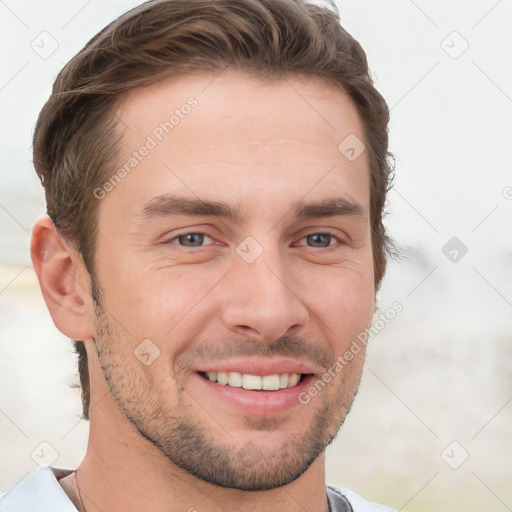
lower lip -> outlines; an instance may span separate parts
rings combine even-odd
[[[255,416],[268,416],[283,413],[298,405],[302,405],[299,399],[299,395],[306,390],[314,379],[314,375],[310,374],[302,378],[300,382],[294,387],[273,391],[253,391],[212,382],[198,374],[196,376],[205,391],[213,395],[215,400],[220,400],[232,407],[248,415]]]

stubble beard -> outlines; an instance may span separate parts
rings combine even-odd
[[[259,430],[258,440],[264,430],[268,433],[263,442],[253,443],[249,441],[241,447],[234,444],[229,432],[221,439],[212,435],[211,427],[190,415],[182,412],[187,393],[183,386],[178,385],[178,404],[173,411],[168,409],[153,389],[151,372],[130,352],[123,353],[122,347],[126,340],[124,333],[116,332],[116,322],[111,323],[100,303],[98,294],[96,298],[97,321],[95,343],[98,358],[109,389],[123,416],[136,428],[140,435],[159,449],[170,462],[197,478],[216,486],[245,491],[260,491],[274,489],[288,484],[300,477],[335,438],[349,411],[358,389],[362,368],[339,384],[338,394],[325,402],[313,416],[311,425],[307,432],[295,435],[277,445],[272,442],[272,434],[285,419],[245,417],[245,421],[250,430]]]

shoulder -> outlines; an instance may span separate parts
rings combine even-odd
[[[351,505],[353,512],[395,512],[394,510],[386,506],[376,503],[367,501],[353,491],[337,486],[331,485],[327,485],[327,493],[333,495],[339,495],[345,498]],[[336,512],[336,510],[332,510],[332,512]]]
[[[0,510],[3,512],[78,512],[63,490],[57,479],[57,475],[61,476],[65,476],[66,472],[63,470],[58,470],[47,466],[45,467],[40,467],[25,480],[9,490],[0,494]]]

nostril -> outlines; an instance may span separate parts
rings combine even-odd
[[[250,336],[256,335],[260,336],[262,334],[256,329],[248,325],[242,324],[240,324],[236,326],[236,331],[237,329],[239,333],[243,333],[243,335],[252,335]]]
[[[250,331],[255,331],[257,330],[252,327],[247,325],[240,325],[238,326],[241,330]]]

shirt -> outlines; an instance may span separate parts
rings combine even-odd
[[[70,474],[72,470],[64,470],[42,465],[25,481],[0,495],[0,512],[77,512],[76,508],[57,480]],[[353,492],[337,486],[327,485],[326,491],[331,512],[395,512],[391,509],[375,503],[368,502]]]

